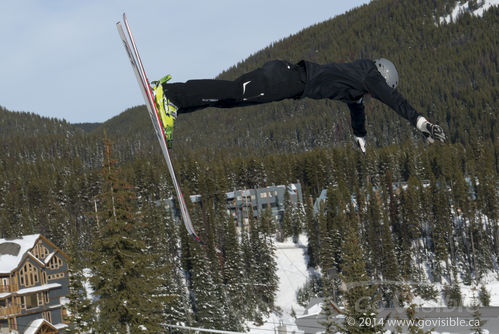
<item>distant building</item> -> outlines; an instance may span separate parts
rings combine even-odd
[[[302,191],[300,183],[287,185],[269,186],[264,188],[235,190],[225,194],[227,203],[228,212],[234,219],[240,225],[246,224],[252,208],[254,217],[257,218],[264,212],[267,207],[270,207],[273,216],[276,221],[281,221],[284,213],[284,208],[285,192],[288,191],[290,202],[293,204],[302,203]],[[168,199],[165,203],[167,209],[171,210],[174,217],[179,219],[180,214],[176,209],[172,199]],[[191,195],[190,199],[192,203],[197,203],[201,201],[201,195]]]
[[[23,236],[18,239],[0,239],[0,334],[49,334],[58,333],[58,330],[67,327],[63,319],[65,310],[62,305],[69,291],[67,255],[41,234]]]
[[[271,210],[273,218],[278,222],[282,221],[284,210],[285,192],[288,192],[291,204],[295,205],[303,202],[302,195],[301,184],[297,183],[286,186],[281,185],[255,189],[236,190],[232,192],[226,193],[228,208],[230,214],[241,226],[248,222],[249,215],[252,208],[254,218],[258,218],[269,206]]]

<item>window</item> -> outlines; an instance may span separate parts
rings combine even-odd
[[[5,299],[0,299],[0,307],[7,307],[7,300]]]
[[[42,306],[44,303],[44,293],[42,292],[38,293],[37,294],[38,306]]]
[[[1,278],[0,281],[0,293],[3,292],[8,292],[10,291],[9,286],[9,278]]]
[[[38,307],[38,299],[37,294],[33,294],[31,295],[21,296],[21,308],[26,309],[30,309]]]
[[[50,260],[48,264],[48,267],[53,270],[58,269],[63,265],[63,263],[61,259],[57,256],[53,256]]]
[[[260,198],[267,198],[267,193],[260,193]]]
[[[48,291],[44,291],[43,295],[44,293],[45,304],[49,304],[50,300],[49,296],[49,292]]]
[[[39,282],[39,275],[38,270],[33,264],[28,261],[27,261],[23,267],[19,270],[20,283],[25,286],[27,287],[32,286]]]
[[[51,313],[52,312],[43,312],[42,314],[42,318],[48,321],[48,322],[52,322]]]
[[[43,245],[41,241],[39,241],[32,250],[33,255],[38,258],[43,260],[44,259],[49,255],[49,250]]]
[[[65,273],[56,273],[54,274],[48,275],[48,280],[53,280],[63,278],[65,277]]]

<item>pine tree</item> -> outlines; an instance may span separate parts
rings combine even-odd
[[[382,231],[381,218],[381,214],[378,202],[378,193],[373,191],[371,187],[368,188],[368,200],[366,220],[367,239],[368,251],[367,253],[368,267],[373,276],[377,278],[381,277],[383,270],[382,266],[383,264],[383,260],[384,250],[379,251],[379,245],[382,244],[381,235]]]
[[[376,292],[377,287],[370,282],[366,270],[366,264],[364,260],[363,254],[358,235],[358,223],[356,217],[352,214],[352,218],[345,227],[345,234],[342,243],[342,254],[343,262],[341,265],[341,275],[342,280],[346,285],[347,289],[344,293],[344,297],[346,305],[345,310],[346,316],[356,321],[352,322],[346,322],[342,325],[337,325],[338,329],[350,333],[376,333],[381,331],[382,327],[378,325],[370,326],[361,326],[362,320],[368,317],[376,320],[377,313],[375,306],[379,299]]]
[[[227,317],[224,313],[224,300],[216,281],[216,275],[213,271],[213,267],[204,248],[198,245],[193,246],[191,255],[193,264],[191,282],[191,301],[197,325],[204,328],[219,329],[224,328],[227,323]],[[195,243],[191,239],[190,243]]]
[[[486,307],[490,306],[491,296],[484,285],[482,285],[479,290],[478,297],[482,305],[482,306]]]
[[[162,201],[157,202],[149,200],[144,203],[141,210],[145,224],[141,230],[142,237],[146,243],[146,253],[150,259],[150,263],[153,267],[158,268],[157,275],[161,277],[162,282],[158,289],[157,295],[165,296],[164,300],[163,309],[161,313],[165,323],[170,324],[191,324],[191,319],[186,291],[179,252],[177,225],[163,205]]]
[[[105,142],[106,151],[102,174],[104,181],[103,191],[100,197],[101,207],[99,212],[100,228],[92,248],[91,261],[91,269],[92,275],[90,282],[97,298],[96,305],[99,311],[96,327],[97,332],[110,333],[138,332],[145,328],[149,331],[154,332],[160,331],[161,318],[162,298],[157,295],[157,289],[160,284],[156,275],[156,270],[148,265],[151,259],[144,251],[146,245],[139,237],[138,231],[140,222],[134,206],[134,195],[130,188],[119,176],[115,161],[111,157],[111,143]]]
[[[297,202],[292,208],[291,220],[292,224],[291,223],[292,231],[292,239],[294,243],[297,243],[299,239],[299,235],[302,233],[303,229],[303,223],[305,219],[305,210],[303,205],[299,202]]]
[[[445,285],[443,288],[444,297],[448,307],[452,307],[461,306],[462,304],[462,295],[461,290],[458,284],[456,283],[455,283],[451,285]]]
[[[385,213],[381,234],[381,272],[384,283],[382,287],[383,297],[388,305],[392,307],[398,305],[399,285],[393,282],[398,281],[400,276],[397,261],[395,257],[395,250],[390,229],[387,218]]]
[[[242,290],[243,290],[246,296],[245,303],[247,307],[246,314],[246,318],[251,319],[256,319],[257,299],[257,290],[254,288],[257,286],[256,275],[255,273],[258,265],[254,256],[252,248],[252,244],[249,231],[255,230],[256,228],[255,221],[251,212],[248,222],[248,227],[242,226],[241,231],[241,249],[243,260],[243,273],[244,277]]]
[[[308,201],[305,201],[305,226],[306,232],[308,239],[307,251],[308,259],[308,266],[312,267],[316,267],[319,263],[319,225],[317,219],[314,214],[313,206],[312,197],[310,196]]]
[[[322,269],[325,272],[334,268],[336,268],[336,261],[334,257],[334,248],[333,239],[331,236],[326,217],[325,208],[324,203],[320,203],[319,213],[318,217],[319,233],[319,244],[320,246],[318,250],[319,256],[319,262]]]
[[[331,239],[333,252],[332,252],[331,256],[333,256],[336,268],[337,270],[342,258],[340,255],[344,231],[344,227],[346,223],[345,211],[347,206],[347,200],[348,196],[346,188],[342,181],[341,181],[336,189],[329,186],[326,210],[326,217],[329,235]]]
[[[426,332],[421,329],[418,325],[419,321],[421,320],[417,315],[416,308],[416,304],[413,303],[412,302],[406,310],[407,319],[409,324],[408,329],[410,334],[430,334],[433,332],[430,330]]]
[[[407,189],[401,192],[401,216],[400,233],[398,237],[399,241],[397,258],[399,259],[401,273],[403,278],[408,279],[414,271],[413,267],[414,263],[411,255],[413,251],[412,246],[414,240],[421,236],[419,211],[418,204],[419,202],[417,193],[418,183],[417,179],[411,177],[408,181]]]
[[[480,303],[477,297],[476,292],[476,287],[474,287],[473,290],[472,302],[473,314],[473,325],[471,329],[473,332],[473,334],[482,334],[484,333],[482,327],[485,323],[486,322],[481,319],[480,307]]]
[[[259,227],[250,232],[250,240],[253,256],[257,265],[255,272],[255,290],[258,291],[257,297],[259,309],[266,314],[272,310],[274,306],[275,297],[278,286],[279,279],[277,275],[277,263],[275,257],[275,246],[272,238],[272,234],[264,227],[272,224],[272,214],[271,210],[268,206],[261,216],[258,222]]]
[[[241,322],[245,317],[249,310],[246,297],[246,292],[248,287],[245,283],[242,255],[237,233],[233,219],[226,214],[225,207],[221,206],[219,210],[219,216],[223,223],[223,228],[224,234],[223,236],[224,242],[222,251],[224,260],[223,273],[223,278],[224,290],[227,295],[227,305],[228,307],[227,314],[229,318],[227,330],[242,330],[242,326]]]
[[[70,325],[66,330],[66,332],[81,334],[93,332],[95,317],[95,310],[84,286],[87,281],[83,271],[84,269],[84,265],[77,244],[78,237],[73,234],[69,242],[69,251],[70,261],[68,265],[69,283],[69,299],[68,308],[70,316],[68,320]]]
[[[446,188],[442,179],[438,187],[436,184],[432,185],[432,202],[433,218],[431,226],[431,235],[435,257],[435,261],[433,273],[436,281],[440,282],[442,274],[447,273],[449,272],[444,272],[441,263],[445,263],[448,270],[449,252],[447,246],[452,236],[449,235],[450,214],[449,211],[447,198],[442,188]]]
[[[280,238],[280,241],[283,241],[284,239],[289,237],[293,235],[293,229],[292,212],[293,208],[287,188],[286,189],[284,193],[284,210],[283,215],[280,232],[280,235],[282,235],[282,238]]]

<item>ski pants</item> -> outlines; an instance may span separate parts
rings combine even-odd
[[[233,81],[223,80],[190,80],[184,83],[167,83],[163,84],[167,97],[179,108],[179,112],[189,112],[208,107],[216,107],[227,108],[251,105],[272,102],[290,98],[297,99],[303,95],[306,79],[306,73],[303,65],[290,63],[282,60],[276,60],[265,63],[262,67],[241,76]]]

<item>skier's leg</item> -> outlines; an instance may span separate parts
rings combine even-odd
[[[233,81],[217,80],[192,80],[182,83],[164,84],[164,88],[168,97],[173,103],[179,107],[179,112],[187,112],[211,106],[218,107],[233,107],[264,103],[282,100],[288,98],[297,98],[301,96],[303,92],[305,83],[305,71],[301,66],[278,60],[269,62],[265,64],[260,68],[245,74]]]
[[[241,90],[235,81],[217,80],[206,80],[190,80],[184,83],[179,83],[165,84],[164,86],[167,96],[174,104],[178,106],[180,112],[188,112],[207,107],[214,106],[222,101],[226,101],[226,103],[234,103],[241,100]]]
[[[180,83],[164,84],[164,88],[168,97],[173,103],[179,107],[179,112],[190,112],[199,109],[209,107],[218,107],[227,108],[241,106],[258,103],[271,102],[266,99],[262,99],[262,93],[268,91],[269,83],[265,72],[262,67],[241,76],[234,81],[220,80],[211,80],[207,79],[201,80],[190,80],[184,83]]]

